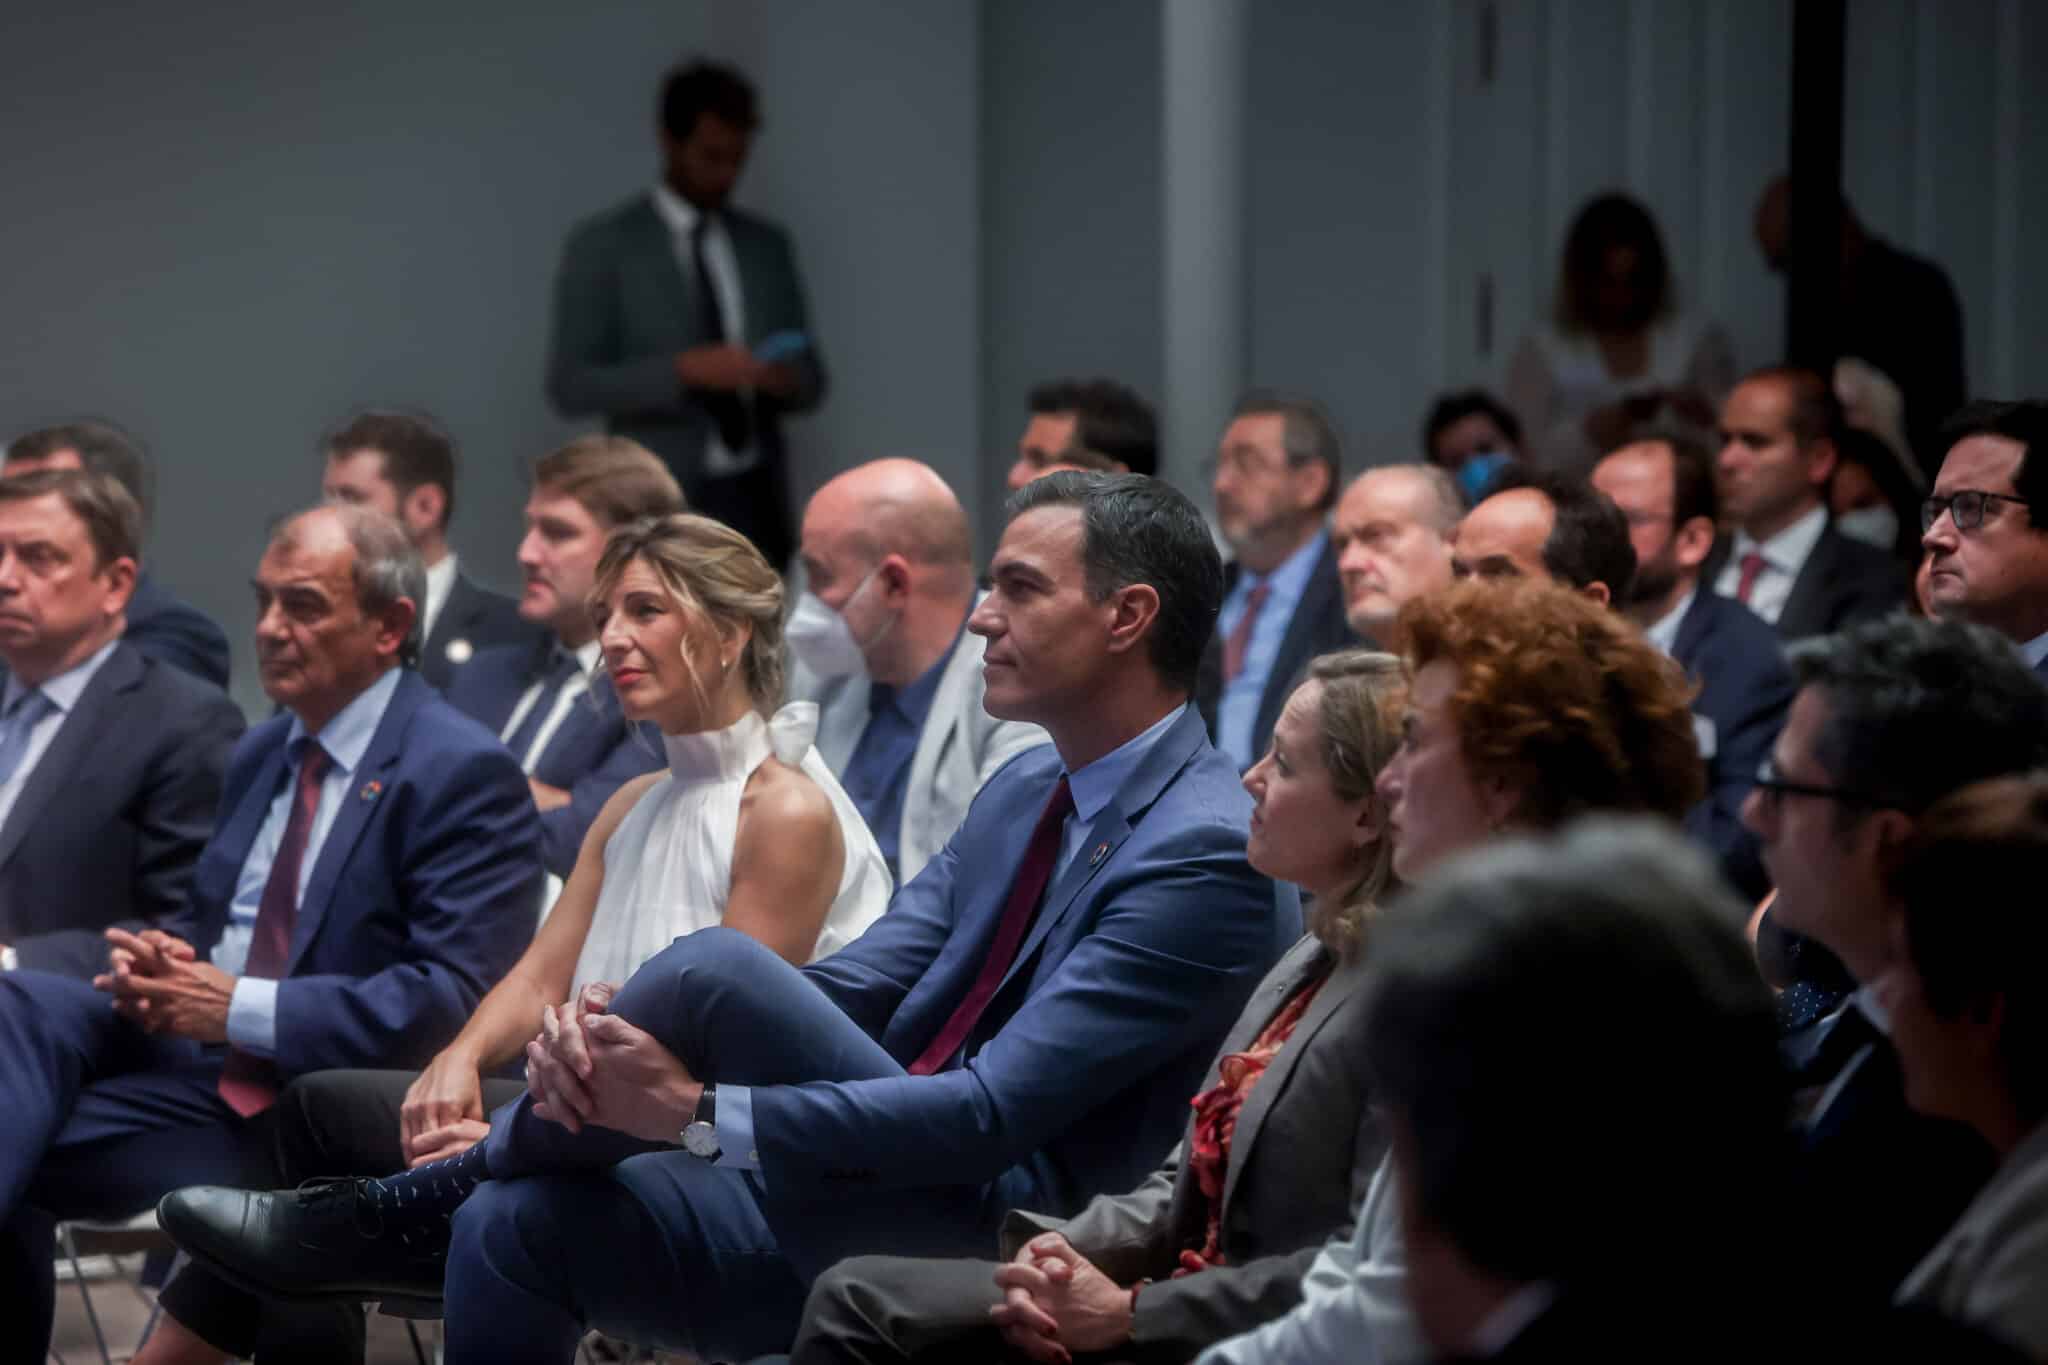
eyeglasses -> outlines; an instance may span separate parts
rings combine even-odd
[[[1784,780],[1778,777],[1774,761],[1767,756],[1758,769],[1754,784],[1755,790],[1774,800],[1786,796],[1801,796],[1835,801],[1848,804],[1883,807],[1896,805],[1891,800],[1848,789]]]
[[[1981,527],[1990,502],[1997,501],[2028,505],[2028,499],[1978,490],[1960,490],[1950,495],[1929,497],[1922,503],[1920,520],[1923,533],[1929,531],[1945,511],[1949,513],[1957,530],[1961,532],[1975,531]]]

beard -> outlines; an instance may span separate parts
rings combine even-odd
[[[1675,557],[1675,546],[1667,542],[1666,547],[1655,557],[1639,565],[1630,588],[1627,604],[1637,607],[1661,602],[1675,589],[1680,580],[1680,570]]]

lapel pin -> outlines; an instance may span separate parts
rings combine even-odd
[[[448,642],[445,651],[446,656],[450,662],[459,665],[468,661],[474,655],[474,648],[469,640],[461,637]]]
[[[1092,868],[1099,866],[1109,852],[1109,844],[1105,842],[1095,846],[1088,865]]]
[[[368,782],[360,789],[359,798],[363,803],[368,803],[377,799],[382,790],[381,782],[374,780]]]

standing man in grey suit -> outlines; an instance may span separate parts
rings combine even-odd
[[[577,226],[566,244],[555,284],[553,331],[547,382],[550,398],[565,416],[602,415],[610,432],[637,440],[661,456],[681,482],[691,508],[743,531],[778,568],[787,563],[793,544],[780,414],[813,410],[824,394],[825,377],[789,238],[778,226],[728,205],[759,122],[755,92],[735,70],[695,61],[671,71],[659,100],[663,177],[654,188]]]
[[[329,434],[322,444],[325,463],[321,493],[327,501],[367,507],[398,521],[419,554],[426,571],[426,599],[420,610],[422,636],[418,671],[427,682],[445,693],[457,670],[480,651],[501,644],[538,645],[546,633],[521,619],[514,600],[479,586],[462,573],[447,534],[455,503],[456,456],[453,440],[443,428],[423,414],[373,410],[360,413]]]
[[[900,885],[914,878],[951,837],[983,783],[1019,752],[1050,740],[1039,725],[993,718],[984,707],[983,638],[964,630],[969,615],[983,594],[977,593],[966,517],[955,495],[935,471],[913,460],[887,459],[864,464],[829,481],[813,496],[804,514],[800,552],[808,586],[788,621],[788,639],[797,663],[789,693],[820,703],[817,748],[858,806]]]

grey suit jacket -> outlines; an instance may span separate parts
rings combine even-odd
[[[686,488],[704,476],[702,458],[715,423],[674,371],[677,352],[716,340],[702,330],[694,280],[681,268],[670,233],[647,192],[578,225],[566,243],[556,280],[547,390],[564,416],[601,415],[611,432],[640,441],[664,460]],[[729,207],[720,212],[738,266],[749,348],[776,332],[797,331],[812,337],[811,349],[791,361],[804,380],[799,392],[784,400],[757,399],[758,443],[763,460],[780,460],[783,448],[775,414],[813,409],[824,395],[825,377],[792,248],[785,232],[765,220]]]
[[[1181,1158],[1187,1140],[1131,1195],[1098,1197],[1070,1221],[1013,1211],[1004,1222],[1001,1255],[1009,1260],[1030,1237],[1049,1229],[1063,1232],[1076,1249],[1121,1284],[1153,1278],[1138,1296],[1133,1358],[1187,1361],[1209,1344],[1283,1314],[1300,1299],[1302,1277],[1327,1239],[1346,1239],[1385,1150],[1385,1138],[1368,1114],[1358,1027],[1363,963],[1337,964],[1285,1045],[1253,1087],[1236,1122],[1222,1196],[1222,1247],[1227,1264],[1181,1279],[1171,1279],[1181,1249],[1202,1244],[1206,1204]],[[1305,936],[1269,972],[1227,1035],[1219,1057],[1248,1047],[1323,956],[1321,943]],[[1202,1086],[1215,1084],[1219,1069],[1212,1064]]]
[[[914,752],[904,802],[898,842],[898,885],[910,882],[958,828],[975,795],[992,774],[1020,752],[1050,740],[1039,726],[993,718],[985,711],[982,662],[986,641],[971,633],[964,633],[948,660]],[[821,709],[816,748],[833,773],[842,775],[868,722],[870,687],[866,679],[838,679],[824,684],[798,669],[789,689],[792,698],[815,700]]]
[[[1899,1286],[1898,1303],[1925,1305],[1944,1316],[1981,1327],[2025,1349],[2034,1358],[2048,1358],[2048,1208],[2048,1124],[2041,1125],[2013,1151],[1951,1229]]]

